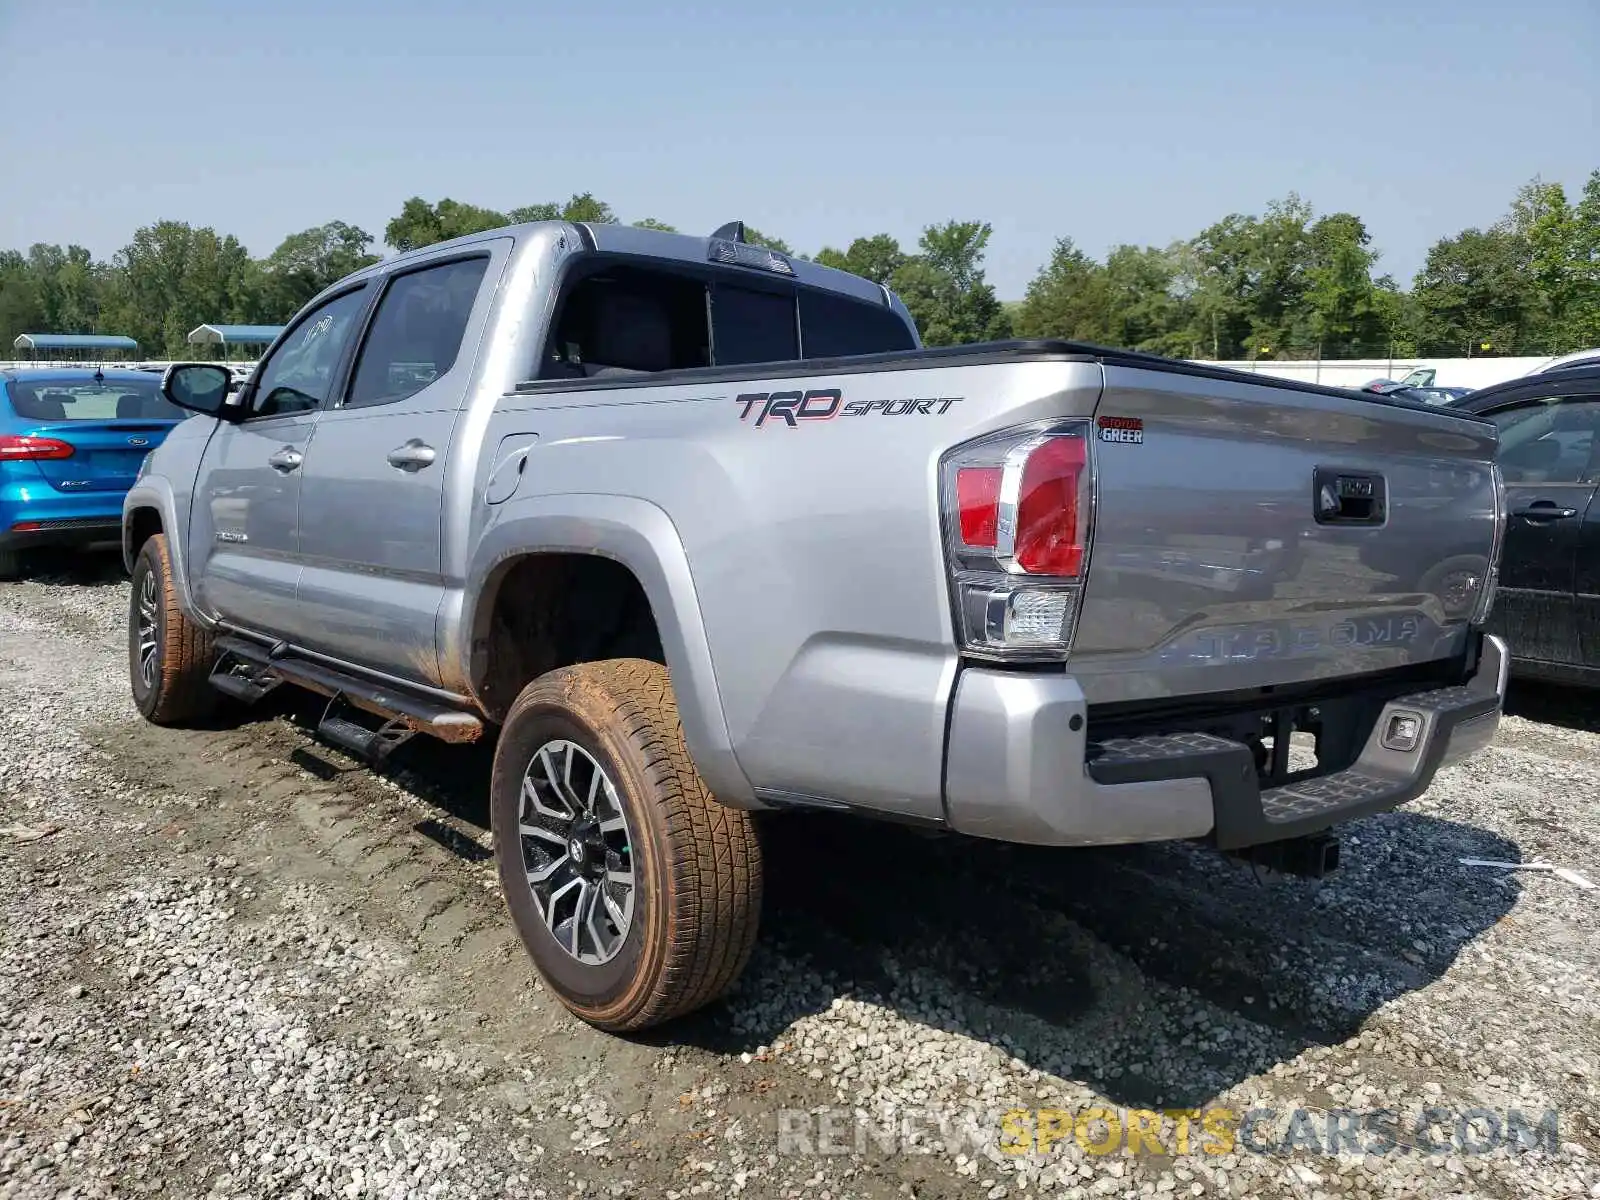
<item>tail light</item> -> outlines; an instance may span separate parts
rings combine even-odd
[[[1088,557],[1093,515],[1092,468],[1088,421],[1062,421],[1007,430],[954,448],[940,463],[945,538],[958,640],[964,651],[980,658],[1063,660],[1070,649]]]
[[[52,438],[11,435],[0,435],[0,461],[25,460],[54,460],[71,458],[76,449],[69,443]]]

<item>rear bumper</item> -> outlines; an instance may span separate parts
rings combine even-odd
[[[38,482],[30,481],[25,484],[8,483],[0,487],[0,549],[14,550],[51,546],[68,546],[120,542],[123,494],[119,492],[64,494],[43,490]]]
[[[120,545],[121,531],[120,519],[115,518],[85,517],[78,518],[40,519],[36,528],[15,529],[9,526],[0,531],[0,550],[19,550],[48,547],[99,545]],[[32,524],[33,518],[22,518],[23,522]]]
[[[1438,769],[1469,756],[1490,743],[1498,727],[1510,659],[1503,640],[1485,635],[1475,671],[1466,683],[1387,700],[1353,764],[1332,774],[1262,789],[1253,753],[1244,743],[1202,732],[1118,738],[1090,746],[1084,693],[1069,675],[1040,676],[972,668],[962,673],[954,703],[946,760],[945,803],[951,828],[978,836],[1031,844],[1086,845],[1204,838],[1227,850],[1318,832],[1342,821],[1395,808],[1425,791]],[[1417,745],[1407,752],[1385,748],[1382,734],[1397,715],[1413,715],[1422,725]]]

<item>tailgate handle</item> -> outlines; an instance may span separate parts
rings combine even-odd
[[[1546,522],[1571,518],[1578,514],[1575,508],[1558,506],[1552,501],[1542,500],[1535,502],[1528,506],[1514,511],[1513,515],[1533,523]]]
[[[1331,467],[1317,467],[1314,471],[1314,487],[1313,502],[1316,521],[1321,524],[1340,525],[1382,525],[1386,518],[1387,489],[1384,477],[1380,473],[1349,470]]]

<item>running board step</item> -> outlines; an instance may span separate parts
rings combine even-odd
[[[290,682],[384,718],[387,723],[456,743],[474,742],[484,733],[480,717],[434,700],[293,655],[281,646],[269,647],[232,635],[217,638],[216,649],[258,668],[252,678],[264,684],[266,679]],[[337,717],[328,717],[367,734],[373,732]]]
[[[351,720],[339,716],[325,715],[318,725],[317,735],[350,754],[374,763],[381,763],[394,749],[414,735],[415,730],[391,720],[377,730],[369,729]]]
[[[269,670],[252,660],[224,650],[217,658],[209,679],[211,686],[223,693],[247,704],[254,704],[272,691],[283,681]]]
[[[214,673],[210,678],[211,686],[220,692],[246,703],[254,703],[269,694],[282,680],[272,676],[249,676],[232,673]]]

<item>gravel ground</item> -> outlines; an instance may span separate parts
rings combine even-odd
[[[1552,862],[1600,879],[1600,704],[1578,692],[1519,690],[1496,744],[1403,811],[1350,826],[1343,870],[1329,881],[1266,881],[1187,846],[1047,854],[825,818],[784,818],[767,826],[771,879],[762,941],[747,976],[726,1003],[641,1040],[592,1032],[541,992],[507,925],[488,859],[485,750],[409,744],[380,776],[317,744],[305,731],[312,705],[292,696],[229,727],[179,733],[138,722],[123,678],[127,582],[110,562],[0,588],[0,1198],[115,1195],[292,1197],[509,1196],[995,1197],[1031,1195],[1600,1197],[1600,894],[1547,873],[1462,867],[1460,857]],[[1487,1148],[1512,1109],[1526,1117],[1532,1149]],[[1253,1110],[1256,1120],[1204,1142],[1206,1122]],[[1415,1124],[1433,1107],[1432,1144]],[[1153,1139],[1127,1153],[1136,1124]]]

